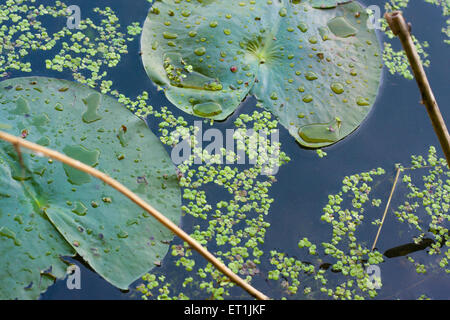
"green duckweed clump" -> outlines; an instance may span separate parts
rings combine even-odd
[[[206,161],[211,159],[210,155],[201,152],[201,148],[193,147],[194,153],[186,163],[178,166],[181,178],[180,183],[183,188],[183,198],[186,204],[182,208],[184,213],[196,219],[191,236],[206,247],[232,270],[249,281],[260,272],[258,267],[261,263],[262,249],[265,233],[270,225],[266,220],[273,199],[269,197],[268,191],[276,180],[274,176],[264,176],[264,170],[267,159],[257,154],[253,154],[254,149],[247,147],[253,142],[248,137],[240,141],[245,145],[239,146],[246,150],[248,156],[255,159],[255,165],[242,170],[236,166],[213,163],[197,166],[193,165],[195,156],[201,156]],[[205,292],[215,299],[222,299],[230,295],[229,291],[234,285],[210,264],[195,260],[193,250],[186,243],[172,245],[172,254],[176,266],[184,268],[190,274],[182,282],[182,286],[194,291],[200,290]],[[169,128],[181,131],[184,126],[191,135],[195,135],[195,127],[186,127],[186,123],[181,117],[176,120],[168,109],[162,108],[161,112],[152,112],[148,107],[146,114],[163,119],[160,125],[161,141],[170,146],[175,142],[169,133]],[[266,128],[275,129],[278,124],[267,111],[255,112],[251,115],[241,114],[235,122],[236,128],[245,129],[251,128],[256,131]],[[148,283],[147,279],[158,279],[156,274],[148,274],[143,278],[147,282],[137,287],[143,294],[143,298],[172,299],[186,298],[186,294],[170,296],[164,288],[168,288],[171,283],[154,280]],[[208,190],[212,189],[221,192],[222,196],[215,200],[208,198]],[[237,160],[237,155],[233,152],[223,150],[225,158],[229,161]],[[291,160],[282,151],[279,158],[279,166]],[[269,155],[276,151],[273,145],[266,140]]]
[[[58,0],[53,6],[34,5],[35,1],[7,0],[0,8],[0,36],[3,40],[0,58],[0,77],[6,77],[10,71],[32,72],[31,62],[24,61],[31,52],[60,49],[56,55],[46,60],[46,68],[58,72],[70,70],[75,80],[93,87],[99,86],[102,93],[109,93],[136,115],[158,124],[160,140],[170,149],[178,142],[174,131],[186,136],[195,136],[195,127],[182,117],[175,116],[167,107],[153,108],[149,102],[149,94],[145,91],[134,100],[112,88],[106,69],[116,67],[123,54],[127,54],[127,42],[132,41],[142,30],[137,22],[122,30],[117,17],[110,8],[94,8],[94,13],[102,17],[100,25],[87,18],[81,21],[80,30],[70,30],[65,27],[51,35],[38,19],[44,16],[67,17],[66,5]],[[234,271],[250,282],[255,276],[260,275],[264,254],[263,248],[265,235],[270,225],[266,219],[274,199],[268,194],[277,178],[262,174],[267,158],[260,158],[252,152],[253,148],[246,148],[247,156],[256,159],[254,166],[222,165],[213,161],[206,165],[194,165],[194,158],[199,155],[205,160],[211,160],[212,156],[195,147],[190,159],[178,167],[180,184],[183,189],[183,211],[194,223],[191,234]],[[371,252],[367,247],[367,239],[358,239],[356,232],[365,219],[365,207],[380,207],[382,200],[371,197],[371,184],[374,178],[385,173],[382,168],[346,177],[340,192],[329,196],[321,219],[331,227],[330,240],[317,244],[302,236],[298,243],[299,251],[315,263],[311,263],[276,250],[270,250],[268,259],[272,269],[267,272],[268,280],[277,282],[284,293],[283,298],[328,296],[337,299],[361,299],[378,295],[366,272],[368,266],[383,263],[383,257],[379,251]],[[405,177],[404,181],[412,191],[406,204],[395,212],[399,220],[414,226],[418,230],[417,240],[431,234],[436,241],[428,253],[440,256],[439,266],[448,272],[449,247],[448,232],[448,192],[449,188],[448,170],[441,160],[437,160],[435,150],[431,149],[428,160],[418,157],[412,158],[416,167],[432,166],[430,173],[424,181],[424,188],[418,188]],[[172,263],[188,272],[188,276],[181,275],[170,279],[156,270],[143,276],[143,282],[138,288],[144,299],[189,299],[205,293],[216,300],[230,297],[233,284],[210,264],[195,258],[195,254],[186,243],[173,243],[171,247]],[[262,110],[249,114],[241,114],[234,122],[235,128],[259,130],[263,128],[278,129],[278,121],[272,119],[271,114]],[[390,71],[410,78],[406,57],[385,43],[384,62]],[[415,265],[418,272],[423,273],[430,267],[424,262],[409,256],[408,260]],[[420,205],[424,207],[432,222],[424,226],[418,218]],[[389,10],[407,7],[408,1],[391,1],[385,5]],[[420,53],[427,66],[426,42],[418,43]],[[448,15],[448,2],[426,0],[442,7],[444,15]],[[280,166],[291,160],[280,150],[278,160]],[[281,143],[274,147],[266,140],[269,155],[281,149]],[[223,151],[225,159],[236,160],[238,155]],[[220,199],[211,199],[210,194],[214,190],[221,193]],[[250,139],[244,139],[242,148],[251,144]],[[321,157],[327,154],[320,149],[317,154]],[[185,289],[192,293],[190,297],[183,293]],[[340,277],[330,274],[329,270],[335,271]],[[443,32],[449,36],[449,26]],[[205,125],[215,123],[204,120]],[[379,218],[372,223],[380,224]]]
[[[425,239],[432,239],[428,251],[429,257],[435,257],[437,263],[431,263],[422,259],[421,263],[409,256],[408,260],[415,265],[418,273],[426,273],[428,269],[442,268],[448,274],[450,271],[448,264],[450,257],[450,240],[449,225],[450,217],[449,213],[450,201],[450,173],[445,159],[438,159],[435,147],[429,149],[428,157],[418,156],[412,156],[412,167],[406,168],[399,166],[397,167],[402,170],[403,176],[402,181],[408,191],[406,199],[403,204],[399,206],[395,212],[397,219],[401,222],[409,225],[415,232],[412,239],[415,244],[419,244]],[[427,173],[422,175],[422,182],[413,175],[417,169],[421,174],[425,169]]]
[[[382,168],[344,178],[341,192],[335,195],[329,195],[329,201],[325,208],[321,219],[332,226],[332,237],[330,242],[323,242],[320,246],[303,237],[297,245],[304,253],[301,259],[290,257],[285,253],[271,250],[271,263],[275,268],[269,272],[269,279],[279,281],[286,298],[322,298],[319,292],[334,299],[356,299],[373,298],[378,295],[377,290],[383,287],[380,279],[370,279],[366,271],[368,267],[383,263],[385,258],[378,250],[372,251],[364,244],[371,240],[356,236],[357,229],[364,220],[365,207],[380,207],[382,200],[369,198],[373,187],[369,186],[374,177],[386,173]],[[399,221],[409,225],[411,241],[418,245],[424,239],[432,239],[431,244],[427,249],[430,260],[422,256],[416,258],[410,253],[404,259],[413,265],[417,273],[423,275],[442,270],[449,274],[448,261],[450,254],[449,228],[450,172],[445,159],[438,159],[435,147],[430,147],[428,157],[412,156],[411,167],[396,166],[403,174],[402,182],[409,191],[400,195],[407,198],[393,211]],[[428,170],[422,177],[422,184],[412,178],[413,170]],[[341,274],[344,277],[331,276],[328,270]],[[371,223],[378,226],[381,220],[377,219]],[[351,206],[346,210],[345,199]],[[428,299],[424,294],[418,299]],[[316,261],[314,263],[304,261]]]
[[[10,71],[17,70],[25,72],[31,72],[31,62],[22,61],[35,50],[47,51],[51,50],[65,33],[64,31],[59,32],[52,35],[48,34],[47,30],[39,20],[41,17],[48,16],[55,18],[66,15],[65,11],[67,7],[58,1],[54,7],[39,5],[40,6],[29,5],[30,1],[18,0],[9,0],[5,3],[0,5],[0,21],[1,25],[0,32],[0,37],[3,43],[0,47],[0,77],[6,77]]]
[[[383,262],[382,254],[376,250],[372,252],[366,245],[365,239],[357,239],[356,234],[358,227],[363,223],[367,207],[380,205],[381,199],[371,199],[372,188],[370,184],[374,181],[374,177],[386,174],[382,168],[363,173],[349,176],[344,178],[341,190],[338,194],[328,196],[328,203],[324,208],[321,220],[331,225],[332,229],[332,236],[330,241],[319,244],[315,244],[307,238],[303,238],[298,242],[298,246],[301,250],[303,259],[289,257],[284,253],[276,251],[271,251],[271,258],[270,262],[275,268],[269,272],[269,279],[281,281],[280,287],[284,288],[285,298],[323,298],[323,295],[338,299],[363,299],[367,297],[375,297],[377,293],[375,286],[366,271],[369,266],[373,266]],[[341,275],[343,277],[332,276],[330,270]],[[304,289],[299,291],[299,287]]]
[[[108,93],[113,81],[104,80],[107,75],[106,69],[117,66],[123,54],[128,54],[127,43],[133,40],[141,31],[140,23],[135,22],[125,28],[119,24],[119,20],[111,8],[94,8],[92,18],[82,19],[78,27],[74,29],[70,29],[66,26],[51,34],[43,21],[51,17],[56,25],[60,18],[68,18],[67,5],[60,1],[55,1],[55,6],[36,5],[35,1],[17,0],[9,0],[4,4],[0,5],[0,21],[3,25],[0,29],[0,36],[3,42],[0,48],[0,77],[7,77],[11,71],[15,70],[30,73],[32,69],[31,63],[24,60],[34,52],[42,51],[48,58],[44,61],[47,69],[61,72],[69,70],[75,80],[93,87],[99,86],[102,93]],[[52,57],[50,56],[56,51],[58,52]],[[100,20],[99,24],[92,21]]]

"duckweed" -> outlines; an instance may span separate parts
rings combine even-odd
[[[183,213],[196,221],[190,235],[209,248],[233,270],[250,281],[260,273],[261,260],[268,258],[274,268],[267,273],[268,280],[277,282],[287,298],[302,295],[309,297],[321,294],[336,299],[359,299],[376,297],[376,292],[368,281],[364,268],[369,264],[381,264],[384,257],[377,251],[371,252],[356,236],[356,231],[364,219],[364,206],[380,206],[382,200],[369,198],[373,177],[384,174],[383,168],[344,178],[341,192],[328,196],[328,203],[323,210],[322,221],[332,226],[332,234],[329,242],[315,244],[306,238],[299,239],[298,246],[304,256],[313,257],[314,264],[275,250],[265,254],[262,250],[265,234],[270,226],[266,218],[274,200],[268,193],[276,181],[275,177],[262,175],[264,165],[268,159],[261,158],[245,147],[252,143],[250,138],[237,141],[248,157],[256,158],[255,165],[246,169],[231,165],[194,165],[195,156],[209,157],[196,148],[190,159],[178,167],[179,184],[183,189]],[[108,93],[142,119],[149,119],[159,122],[159,139],[170,148],[179,142],[170,134],[170,130],[193,134],[196,129],[182,117],[177,117],[166,107],[156,110],[149,103],[149,94],[145,91],[134,100],[115,90],[111,90],[113,83],[107,77],[106,68],[115,67],[127,50],[126,42],[131,40],[142,30],[137,22],[127,27],[129,38],[119,30],[118,19],[110,9],[95,9],[94,13],[104,18],[99,26],[88,19],[81,21],[82,32],[65,29],[49,36],[46,29],[31,21],[46,15],[57,17],[66,16],[65,5],[57,1],[56,6],[38,10],[33,6],[28,6],[32,15],[29,22],[17,5],[6,15],[0,15],[0,19],[13,21],[15,25],[8,28],[9,35],[2,29],[0,33],[5,39],[4,47],[9,54],[0,56],[0,77],[6,77],[11,69],[31,73],[31,64],[23,60],[33,50],[50,51],[60,42],[64,48],[46,63],[47,68],[56,71],[71,70],[75,80],[93,87],[98,85],[103,93]],[[429,255],[440,255],[439,266],[448,272],[449,245],[448,231],[441,223],[448,220],[448,179],[441,178],[448,174],[441,159],[437,159],[435,150],[431,149],[429,158],[413,157],[413,167],[433,166],[423,189],[417,188],[405,174],[404,182],[412,190],[411,196],[418,204],[406,203],[395,211],[399,221],[410,224],[421,233],[431,232],[437,241]],[[178,241],[170,246],[175,265],[188,271],[190,276],[178,279],[184,288],[200,290],[216,299],[223,299],[229,296],[234,285],[209,263],[198,263],[188,245]],[[142,277],[144,283],[137,287],[145,299],[189,299],[187,295],[172,287],[173,281],[154,271]],[[264,128],[277,129],[279,122],[259,104],[260,112],[239,115],[235,121],[236,128],[260,130]],[[390,71],[409,76],[404,58],[387,44],[383,53],[383,60]],[[256,37],[254,44],[243,48],[255,55],[262,66],[278,54],[261,46]],[[237,76],[232,85],[242,84],[249,80],[249,88],[253,82],[238,71],[245,68],[236,63],[237,59],[232,63],[224,64],[224,69]],[[428,225],[421,225],[416,214],[420,205],[424,205],[433,222]],[[326,88],[340,96],[347,87],[340,77]],[[212,202],[207,196],[207,189],[210,185],[220,190],[227,196]],[[29,27],[42,37],[22,37],[16,47],[13,37]],[[226,24],[208,22],[208,28],[216,29],[230,37],[235,33],[230,29],[222,29]],[[106,196],[96,202],[92,202],[90,210],[112,203],[112,199]],[[326,267],[347,277],[343,282],[336,284]],[[310,26],[303,21],[296,24],[297,30],[309,37]],[[416,266],[417,271],[423,273],[428,266],[411,258],[407,260]],[[313,117],[309,109],[297,112],[299,120]],[[391,1],[392,8],[405,7],[409,1]],[[291,160],[284,152],[280,152],[279,164],[283,165]],[[310,88],[297,85],[294,91],[310,94]],[[86,29],[94,29],[97,35],[93,38],[83,34]],[[191,11],[183,10],[175,13],[185,18],[191,16]],[[237,161],[239,155],[226,152],[226,159]],[[162,10],[154,5],[149,14],[160,15]],[[161,42],[152,41],[152,51],[160,50]],[[1,228],[0,235],[10,238],[15,235]],[[238,57],[234,54],[222,51],[220,58]],[[425,42],[419,50],[426,65]],[[193,42],[196,38],[197,32],[192,30],[187,33]],[[320,260],[323,256],[333,258],[329,265]],[[289,19],[287,12],[280,10],[280,18]],[[331,33],[324,37],[321,30],[321,39],[329,43]],[[240,102],[247,94],[241,91],[237,94]],[[226,19],[231,19],[239,13],[226,13]],[[326,153],[319,148],[316,153],[322,158]],[[345,196],[353,198],[345,208]],[[195,72],[195,64],[190,65],[188,73]],[[249,71],[256,76],[258,71],[252,67]],[[446,4],[426,0],[446,8]],[[84,207],[70,203],[71,209]],[[5,5],[0,5],[1,12],[5,12]],[[415,212],[413,217],[409,211],[410,206]],[[117,236],[125,234],[118,230]],[[103,234],[98,234],[99,239],[103,239]],[[150,240],[149,245],[154,245],[154,240]],[[289,27],[288,33],[295,32]],[[171,37],[175,42],[179,37]],[[319,44],[320,39],[312,39]],[[8,128],[2,123],[0,128]],[[27,232],[33,229],[27,226]]]

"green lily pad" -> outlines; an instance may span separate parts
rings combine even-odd
[[[157,265],[167,253],[173,234],[124,196],[95,178],[55,161],[29,154],[22,150],[24,168],[21,167],[19,159],[14,148],[6,142],[0,142],[0,252],[2,256],[0,264],[0,299],[35,299],[52,284],[54,278],[61,278],[65,276],[66,265],[60,258],[78,253],[96,272],[118,288],[125,289],[134,281]],[[111,97],[101,95],[88,87],[68,81],[38,77],[30,77],[7,80],[0,83],[0,117],[3,129],[12,134],[56,150],[94,167],[118,180],[177,224],[181,217],[181,195],[175,169],[169,156],[157,137],[151,133],[145,122],[135,116]]]
[[[368,15],[358,2],[319,1],[195,1],[161,0],[154,3],[145,22],[141,42],[144,66],[150,78],[158,85],[164,88],[167,98],[178,108],[192,115],[219,120],[224,120],[233,113],[247,95],[254,95],[264,107],[278,117],[281,123],[302,146],[313,148],[323,147],[337,142],[353,132],[367,116],[377,96],[382,70],[381,51],[375,31],[367,28]]]

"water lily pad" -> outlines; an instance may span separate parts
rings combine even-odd
[[[351,0],[309,0],[311,4],[314,8],[333,8],[340,4],[351,2]],[[294,3],[296,2],[294,1],[293,1]]]
[[[60,257],[78,254],[97,272],[109,282],[124,290],[135,280],[154,267],[156,261],[161,261],[168,251],[168,244],[174,236],[140,208],[116,191],[100,181],[61,163],[37,156],[33,156],[22,150],[24,166],[23,170],[16,152],[10,144],[0,141],[0,251],[2,258],[0,265],[0,298],[36,298],[52,283],[54,278],[63,278],[66,266]],[[181,216],[181,196],[175,169],[168,155],[157,137],[151,133],[144,121],[132,114],[111,97],[104,96],[85,86],[62,80],[37,77],[6,80],[0,83],[0,117],[3,129],[12,134],[59,151],[110,175],[132,190],[177,224]],[[49,275],[43,275],[40,271],[46,271]]]
[[[344,138],[357,128],[366,117],[375,101],[380,81],[382,65],[379,42],[374,30],[369,30],[366,23],[368,15],[359,3],[348,1],[265,1],[188,1],[162,0],[154,3],[145,22],[141,41],[143,63],[150,78],[165,89],[166,96],[177,107],[190,114],[222,121],[233,113],[247,95],[254,95],[266,109],[272,112],[297,140],[302,146],[314,148],[330,145]]]

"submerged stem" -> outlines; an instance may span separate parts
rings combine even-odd
[[[395,177],[393,186],[385,208],[381,223],[377,232],[377,234],[371,249],[373,251],[375,248],[379,236],[385,220],[386,215],[390,205],[398,180],[400,173],[402,170],[401,168],[397,168],[396,176]]]

